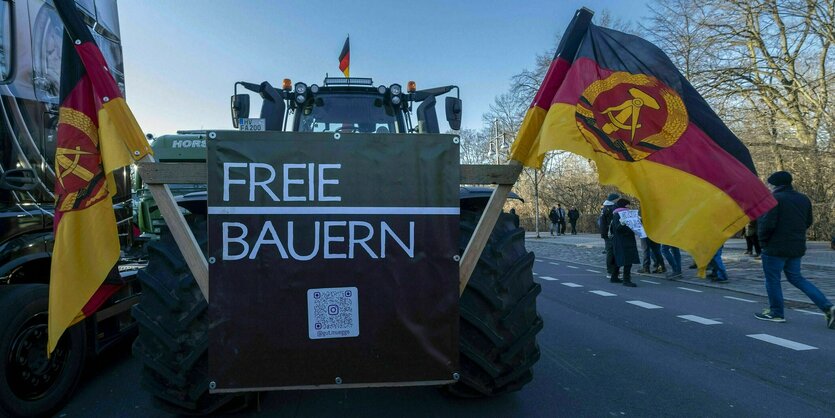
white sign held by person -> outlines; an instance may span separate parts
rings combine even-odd
[[[646,238],[647,236],[643,226],[639,215],[638,210],[628,210],[619,212],[620,218],[622,223],[629,227],[633,232],[641,238]]]

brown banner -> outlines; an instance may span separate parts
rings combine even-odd
[[[216,391],[260,390],[299,387],[379,386],[450,381],[458,366],[458,262],[458,146],[451,135],[378,135],[344,134],[337,140],[330,134],[235,132],[217,132],[216,139],[209,139],[209,230],[210,284],[209,377]]]

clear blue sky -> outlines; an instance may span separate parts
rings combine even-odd
[[[463,128],[481,128],[481,117],[495,97],[508,89],[511,76],[533,66],[536,54],[546,51],[562,33],[577,8],[585,6],[599,13],[605,9],[614,16],[636,21],[647,14],[643,0],[581,2],[573,0],[482,1],[313,1],[271,1],[121,0],[119,5],[128,101],[144,131],[159,135],[182,129],[230,129],[229,100],[235,81],[259,82],[266,80],[277,86],[283,78],[310,83],[321,83],[326,73],[339,76],[338,57],[347,33],[351,35],[351,75],[373,77],[375,84],[405,83],[415,79],[419,89],[450,84],[460,85],[464,105]],[[254,104],[252,112],[257,115],[259,105]]]

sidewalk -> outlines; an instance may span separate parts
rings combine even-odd
[[[744,254],[746,245],[744,239],[730,239],[725,245],[722,258],[728,270],[729,282],[720,284],[696,277],[696,270],[687,268],[692,262],[691,256],[682,250],[683,278],[676,281],[702,286],[724,288],[744,293],[766,297],[761,261]],[[552,236],[546,231],[540,233],[540,238],[536,238],[536,232],[526,232],[526,244],[528,249],[538,255],[604,268],[605,264],[604,241],[598,234],[587,234]],[[830,300],[835,301],[835,250],[830,249],[828,242],[807,242],[807,252],[802,261],[802,272],[805,278],[816,285]],[[813,306],[805,295],[783,279],[783,294],[788,307],[793,303],[808,306]],[[664,280],[664,274],[639,274],[635,273],[641,266],[633,266],[633,275]]]

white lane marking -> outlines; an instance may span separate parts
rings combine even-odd
[[[752,334],[746,336],[752,338],[777,345],[798,351],[813,350],[818,348],[811,346],[793,341],[777,337],[767,334]]]
[[[555,277],[545,276],[540,276],[539,278],[544,280],[551,281],[557,281],[560,279],[553,278]]]
[[[643,279],[639,281],[643,282],[657,285],[661,283],[653,281],[647,280],[643,280]]]
[[[578,284],[570,282],[565,282],[560,284],[574,288],[583,287],[583,285]]]
[[[632,300],[634,301],[626,301],[626,303],[633,304],[633,305],[648,309],[661,309],[662,307],[660,306],[641,301],[637,300]]]
[[[594,290],[589,292],[592,293],[602,296],[610,297],[614,296],[618,296],[617,295],[612,293],[600,290]]]
[[[567,265],[566,267],[569,268],[574,269],[578,269],[578,267],[574,266]]]
[[[549,262],[549,264],[553,265],[557,265],[557,266],[561,264],[554,262]]]
[[[543,260],[539,259],[535,259],[536,262],[545,262]]]
[[[756,303],[756,301],[747,299],[730,296],[724,296],[724,298],[750,303]]]
[[[538,276],[539,274],[540,273],[533,272],[534,277],[535,276]]]
[[[585,270],[588,272],[596,273],[600,273],[602,272],[594,270],[588,269]]]
[[[703,292],[700,290],[683,287],[676,287],[679,289],[692,292],[701,293]]]
[[[825,314],[821,312],[808,311],[808,310],[794,308],[793,310],[795,311],[802,312],[808,314],[816,315],[821,316],[825,316]]]
[[[713,325],[722,324],[721,322],[693,315],[680,315],[676,317],[678,317],[690,321],[699,323],[705,325]]]

